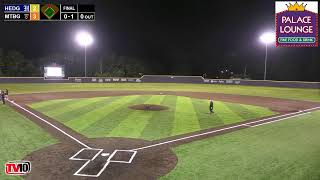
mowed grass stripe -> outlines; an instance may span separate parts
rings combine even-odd
[[[67,107],[68,109],[61,110],[59,113],[54,116],[54,118],[59,120],[61,122],[67,122],[71,120],[82,116],[88,112],[92,111],[96,109],[104,106],[108,104],[118,97],[106,97],[104,98],[92,98],[84,100],[79,101],[79,103],[73,105],[69,108],[70,107]]]
[[[260,117],[269,116],[277,114],[277,113],[272,111],[269,109],[263,107],[248,105],[245,106],[248,108]]]
[[[246,105],[226,103],[217,101],[214,102],[215,114],[209,114],[209,100],[195,99],[187,97],[183,97],[159,95],[137,95],[133,96],[103,97],[78,99],[69,104],[60,106],[47,111],[47,115],[58,120],[74,130],[83,134],[88,137],[101,137],[120,136],[125,137],[140,138],[148,140],[153,140],[196,131],[220,126],[237,122],[249,119],[258,118],[264,115],[271,115],[274,113],[266,108]],[[141,111],[128,108],[132,104],[158,104],[170,107],[164,111]]]
[[[267,116],[274,115],[275,113],[271,111],[266,110],[265,108],[253,106],[241,104],[225,103],[226,106],[231,110],[237,114],[243,118],[241,119],[253,119],[262,117]]]
[[[177,135],[182,134],[187,132],[191,132],[200,130],[200,127],[198,119],[197,114],[195,111],[191,98],[187,97],[178,96],[177,98],[176,105],[176,110],[175,114],[174,123],[173,129],[171,135]]]
[[[42,112],[45,113],[49,111],[54,110],[58,107],[64,106],[68,104],[70,104],[76,101],[78,101],[78,99],[63,99],[59,100],[51,100],[43,102],[35,103],[31,105],[28,105],[32,108],[37,109],[37,110]]]
[[[55,103],[64,102],[72,99],[57,99],[53,100],[49,100],[37,102],[30,104],[27,105],[33,108],[46,108],[44,107],[49,106]]]
[[[229,124],[239,122],[243,120],[243,118],[236,113],[230,109],[229,108],[224,102],[216,101],[215,100],[214,105],[215,115],[219,116],[223,120],[224,124]]]
[[[210,100],[193,99],[193,105],[197,115],[200,126],[201,129],[205,129],[210,128],[216,126],[223,125],[224,123],[218,115],[217,114],[216,116],[217,112],[214,114],[210,114],[209,107]],[[216,103],[215,105],[217,105]]]
[[[151,98],[151,94],[150,96],[139,96],[135,99],[131,101],[123,106],[116,109],[112,112],[108,114],[101,117],[100,118],[100,119],[90,126],[81,131],[82,133],[88,137],[92,138],[96,137],[100,137],[109,136],[105,134],[109,134],[112,130],[113,129],[118,126],[119,123],[127,118],[130,114],[134,112],[136,110],[129,109],[128,106],[135,104],[142,104],[146,102],[147,100]]]
[[[68,127],[72,128],[78,132],[90,126],[100,119],[103,116],[105,116],[112,112],[118,108],[124,106],[131,101],[138,97],[139,96],[128,96],[124,97],[120,97],[113,99],[113,101],[109,104],[105,106],[98,108],[86,113],[80,117],[75,118],[65,123]]]
[[[44,113],[47,115],[51,117],[54,117],[55,119],[59,119],[59,116],[62,114],[68,114],[75,109],[81,109],[88,104],[93,103],[98,101],[102,101],[102,99],[100,98],[92,98],[88,99],[81,99],[77,101],[74,101],[70,103],[64,104],[63,106],[59,106],[54,108]],[[71,115],[70,117],[72,117]]]
[[[141,111],[137,110],[129,115],[126,119],[120,122],[118,126],[113,129],[108,135],[108,136],[119,137],[129,137],[136,138],[140,137],[143,130],[154,113],[158,113],[157,112],[151,111]],[[155,104],[160,105],[163,100],[165,96],[161,95],[155,95],[145,102],[145,104]]]
[[[243,119],[253,119],[259,117],[254,111],[250,110],[244,105],[229,103],[225,103],[226,106],[231,110],[237,114]]]
[[[148,123],[141,134],[140,138],[142,138],[148,140],[154,140],[159,138],[170,137],[173,126],[173,123],[176,105],[177,96],[165,96],[161,104],[161,105],[169,107],[169,109],[165,111],[157,112],[153,113],[153,114]]]

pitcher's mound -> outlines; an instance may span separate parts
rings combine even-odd
[[[133,105],[128,107],[131,109],[137,110],[152,111],[161,111],[169,109],[168,107],[159,105],[149,104],[137,104],[139,105]]]

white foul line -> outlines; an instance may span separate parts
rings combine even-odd
[[[268,122],[260,124],[259,125],[268,124],[274,122],[276,122],[290,118],[299,116],[304,115],[310,113],[309,111],[315,110],[320,108],[320,107],[314,107],[316,108],[312,108],[296,112],[290,113],[272,117],[250,122],[237,125],[220,129],[215,130],[198,134],[180,138],[163,142],[134,149],[131,149],[135,151],[140,150],[141,150],[153,147],[171,143],[188,139],[192,138],[206,135],[214,133],[228,130],[233,129],[240,127],[247,127],[251,125],[252,124],[254,124],[265,121],[281,117],[288,116],[288,117],[283,118]],[[253,127],[257,127],[258,125],[253,125],[255,126],[250,126]],[[302,113],[303,112],[305,113]]]
[[[303,113],[291,116],[276,120],[272,121],[269,121],[264,123],[258,124],[251,126],[252,127],[258,127],[259,126],[268,124],[280,121],[291,118],[296,117],[307,114],[312,113],[310,112],[305,112]]]
[[[37,115],[25,108],[21,106],[13,101],[7,99],[7,101],[8,101],[17,107],[25,111],[26,112],[27,112],[31,115],[46,123],[51,126],[57,130],[61,132],[78,143],[83,146],[87,148],[91,148],[90,149],[92,148],[87,145],[83,143],[79,140],[72,136],[56,126],[44,119]]]

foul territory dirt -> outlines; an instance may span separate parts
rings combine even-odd
[[[32,152],[23,159],[30,160],[32,164],[32,171],[29,175],[25,176],[26,179],[39,180],[45,179],[49,180],[64,179],[155,179],[168,173],[176,166],[178,159],[172,151],[171,147],[178,145],[213,136],[226,133],[243,128],[241,127],[200,137],[190,139],[170,144],[163,145],[147,149],[139,150],[133,160],[131,164],[115,163],[110,163],[105,170],[98,178],[82,177],[73,175],[86,161],[77,161],[68,159],[84,147],[79,144],[51,126],[43,122],[36,117],[11,104],[12,107],[25,116],[32,120],[59,140],[60,143]],[[196,132],[154,141],[153,142],[136,139],[124,138],[107,138],[89,139],[67,127],[57,121],[46,116],[26,106],[26,104],[53,99],[80,98],[100,97],[109,96],[142,95],[173,95],[204,99],[212,99],[222,101],[254,105],[266,107],[281,114],[298,111],[319,106],[320,104],[304,101],[300,101],[263,97],[259,97],[200,92],[192,92],[136,91],[119,91],[115,92],[107,91],[92,91],[88,92],[66,92],[44,93],[26,94],[14,95],[9,98],[38,116],[48,121],[57,127],[76,138],[90,147],[95,148],[103,149],[103,154],[110,154],[116,149],[128,150],[187,136],[200,133]],[[88,174],[95,174],[99,168],[101,168],[108,157],[99,155],[96,160],[89,168],[84,170]],[[145,110],[165,110],[166,107],[156,107],[149,105],[137,105],[129,108],[135,108]],[[210,131],[210,129],[201,131],[201,132]],[[248,121],[248,122],[257,120],[258,119]],[[220,128],[212,128],[214,130]]]

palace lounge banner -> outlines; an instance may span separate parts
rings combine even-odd
[[[318,47],[318,1],[276,1],[275,7],[276,27],[276,47]]]

